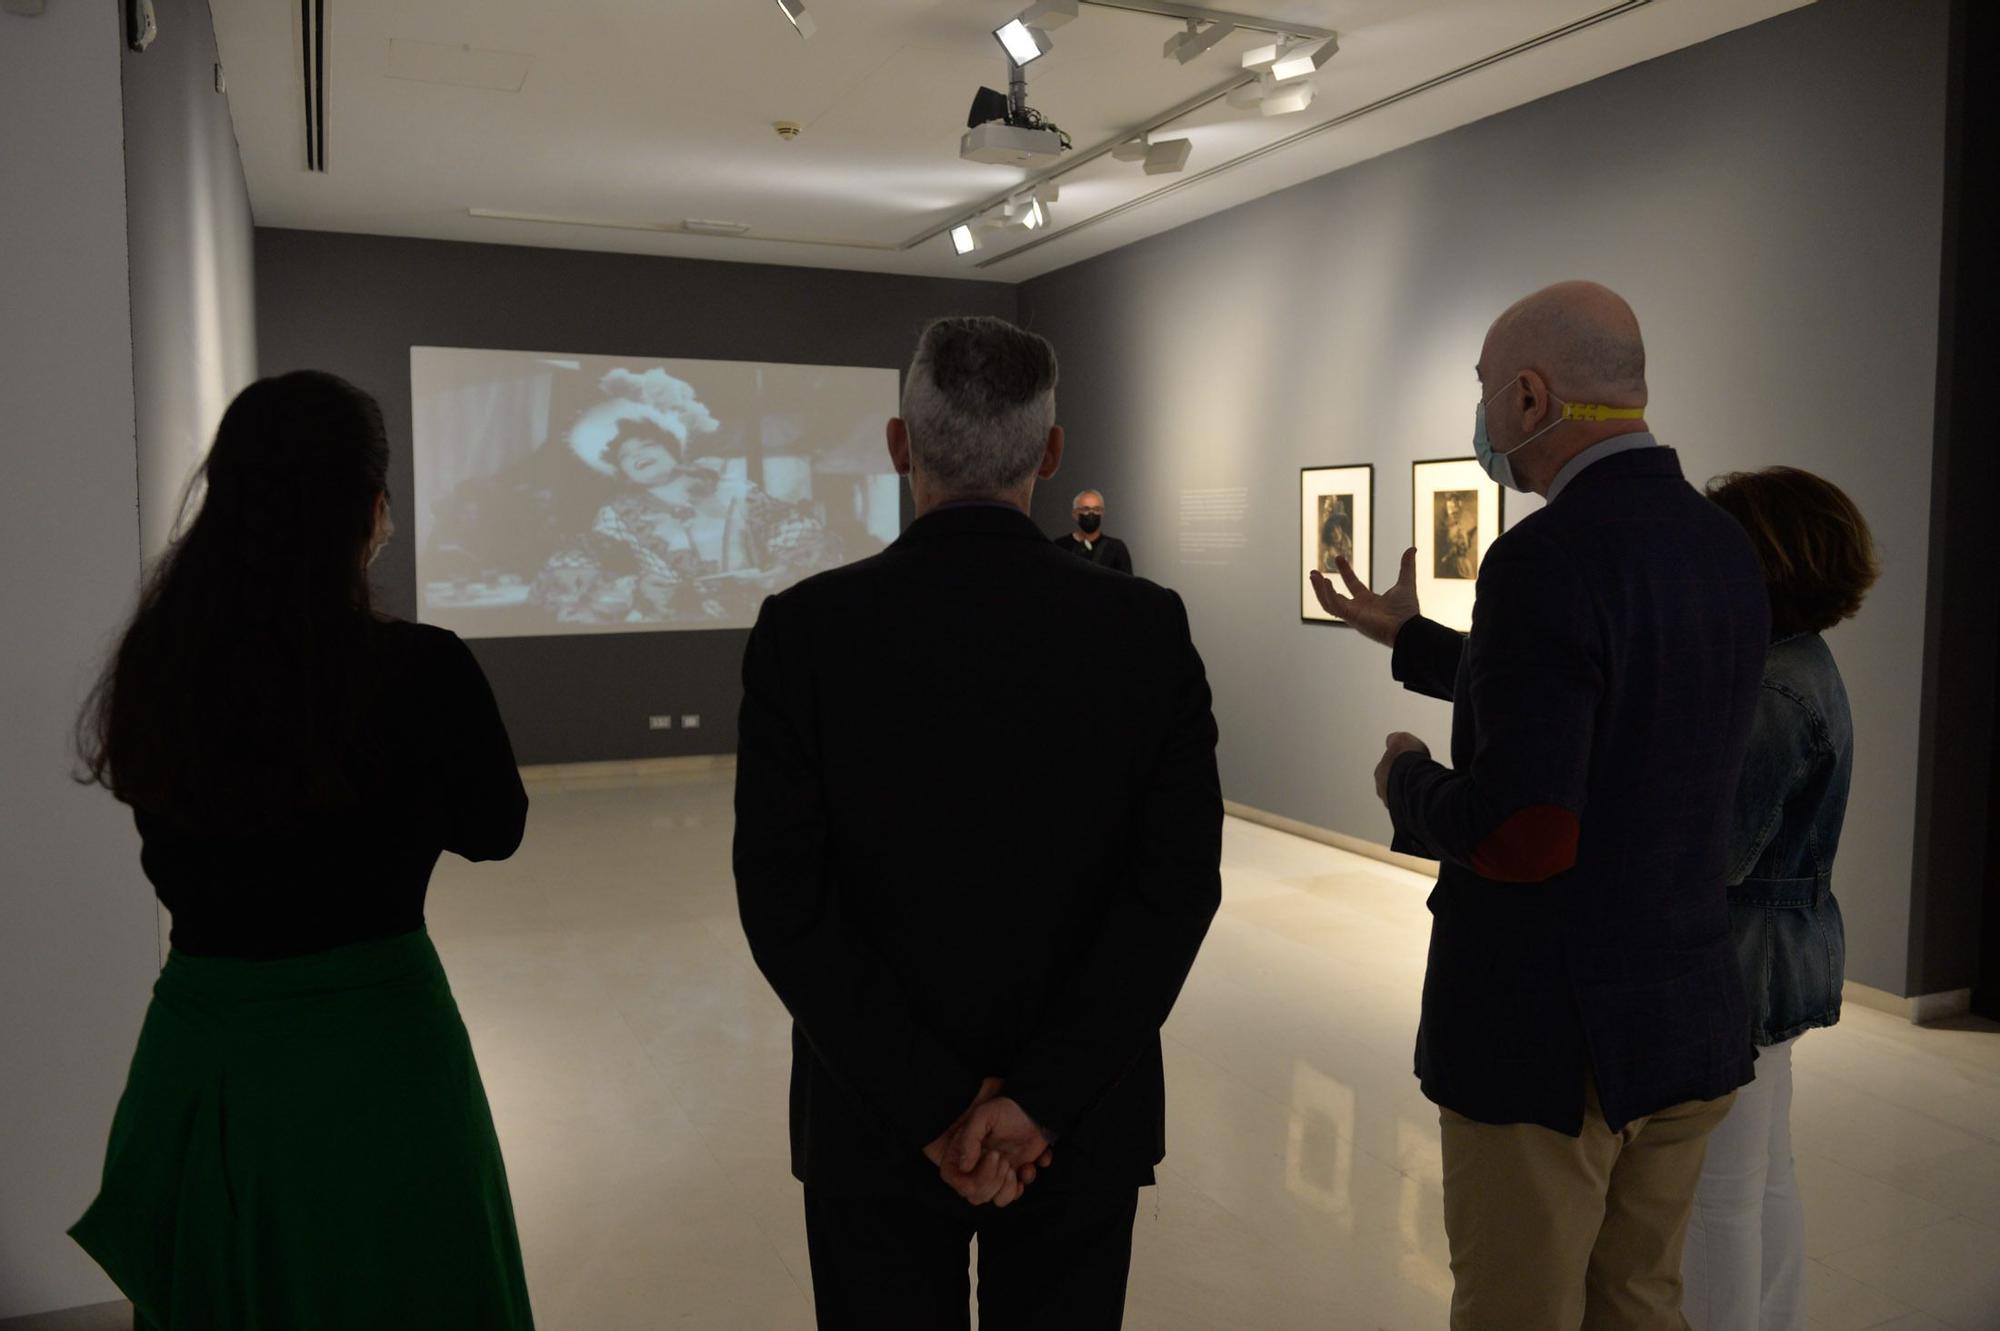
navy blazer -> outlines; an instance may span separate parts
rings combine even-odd
[[[1767,593],[1753,549],[1738,524],[1685,482],[1676,453],[1661,446],[1612,455],[1584,469],[1554,501],[1498,537],[1480,570],[1470,638],[1419,618],[1398,634],[1392,669],[1407,688],[1454,702],[1451,769],[1412,753],[1392,766],[1388,803],[1400,839],[1441,860],[1415,1067],[1430,1100],[1480,1122],[1537,1124],[1572,1135],[1581,1132],[1586,1074],[1594,1076],[1611,1129],[1678,1103],[1718,1098],[1751,1080],[1754,1057],[1744,991],[1732,951],[1725,843],[1770,636]]]
[[[1210,691],[1177,594],[1062,553],[1021,511],[986,505],[945,507],[920,518],[883,554],[805,581],[765,601],[744,660],[733,857],[741,916],[754,958],[794,1018],[791,1158],[796,1177],[824,1192],[949,1195],[921,1149],[953,1123],[989,1074],[1059,1143],[1037,1189],[1148,1184],[1165,1148],[1161,1030],[1220,901],[1221,812]],[[1097,669],[1069,668],[1080,629],[1094,633]],[[1089,774],[1062,774],[1084,742]]]

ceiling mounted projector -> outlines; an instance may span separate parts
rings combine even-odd
[[[962,137],[960,155],[965,160],[998,165],[1033,167],[1057,161],[1065,147],[1062,133],[1058,129],[1011,125],[1003,121],[992,121],[969,129]]]

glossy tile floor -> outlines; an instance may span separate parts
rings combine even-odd
[[[799,1194],[786,1160],[787,1017],[754,968],[736,922],[729,866],[731,777],[716,774],[536,784],[528,844],[511,863],[474,866],[447,857],[432,891],[430,919],[477,1047],[508,1159],[539,1323],[550,1331],[810,1327],[812,1297]],[[1441,1328],[1450,1285],[1441,1215],[1436,1117],[1408,1073],[1427,930],[1423,878],[1233,819],[1225,846],[1225,903],[1167,1031],[1170,1153],[1158,1186],[1141,1197],[1127,1325],[1134,1328]],[[2000,1328],[2000,1028],[1926,1029],[1852,1006],[1840,1028],[1807,1036],[1798,1047],[1796,1132],[1808,1209],[1813,1328]]]

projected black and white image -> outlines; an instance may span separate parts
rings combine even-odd
[[[880,369],[578,356],[421,347],[411,349],[420,618],[469,636],[749,627],[763,598],[815,573],[879,552],[899,534],[900,484],[886,456],[882,427],[896,408],[897,372]]]
[[[1360,465],[1301,469],[1301,620],[1310,622],[1340,624],[1344,622],[1324,611],[1310,585],[1309,574],[1316,570],[1339,584],[1338,561],[1344,558],[1364,582],[1371,578],[1373,465]]]

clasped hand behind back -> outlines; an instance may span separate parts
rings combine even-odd
[[[925,1155],[939,1170],[941,1180],[970,1204],[1005,1207],[1018,1200],[1042,1170],[1053,1163],[1053,1154],[1045,1134],[1015,1101],[1002,1095],[1003,1080],[988,1076],[970,1106],[948,1130],[924,1148]]]

